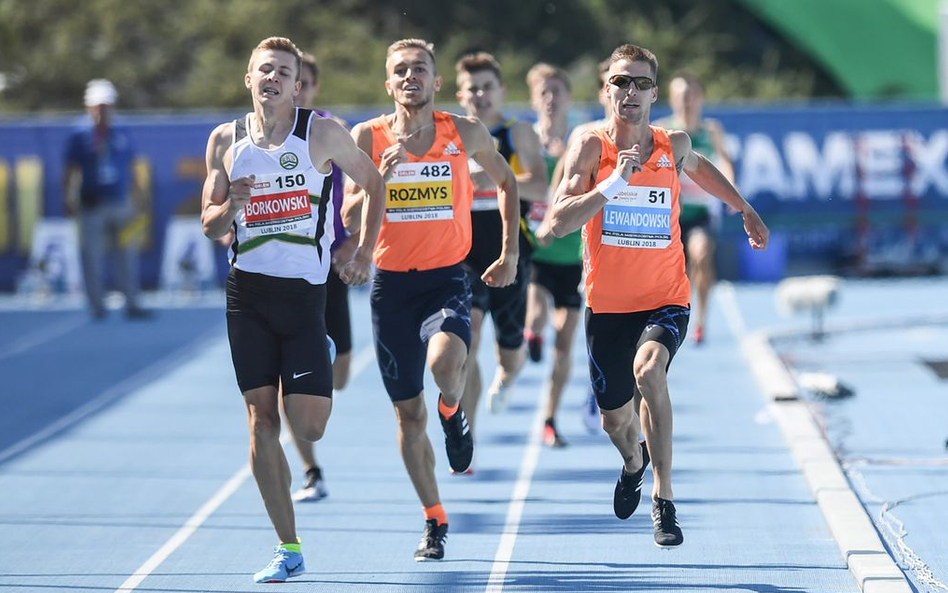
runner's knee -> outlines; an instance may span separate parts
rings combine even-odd
[[[265,439],[270,440],[275,439],[279,439],[281,422],[278,409],[268,410],[258,408],[251,409],[250,414],[250,425],[251,433],[255,439]]]
[[[603,428],[607,433],[612,434],[623,431],[633,422],[633,415],[630,408],[624,407],[616,410],[602,411],[602,424]]]
[[[637,387],[645,395],[647,400],[649,395],[658,391],[664,382],[665,366],[657,356],[653,356],[640,363],[636,364],[634,372]]]

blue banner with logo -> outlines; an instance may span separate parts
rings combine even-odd
[[[948,110],[936,106],[827,106],[709,109],[706,115],[718,119],[725,128],[729,153],[734,161],[737,185],[774,232],[771,249],[764,253],[749,253],[738,216],[723,215],[719,231],[719,260],[722,277],[765,281],[800,272],[821,271],[860,273],[916,273],[935,270],[948,252]],[[144,235],[141,270],[143,287],[154,288],[158,285],[167,227],[176,216],[198,216],[205,169],[204,152],[208,135],[216,125],[238,114],[119,117],[117,123],[127,129],[140,155],[136,173],[149,189],[140,225],[129,230]],[[65,216],[62,181],[66,139],[79,118],[0,121],[0,291],[11,291],[27,269],[33,234],[40,219]],[[214,244],[216,275],[222,282],[227,266],[223,247]],[[348,116],[351,123],[377,115],[375,111]],[[653,120],[666,113],[657,109]]]

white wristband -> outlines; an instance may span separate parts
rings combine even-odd
[[[614,170],[612,174],[597,185],[596,188],[607,200],[611,201],[615,199],[622,190],[629,186],[628,185],[627,181],[623,178],[618,170]]]

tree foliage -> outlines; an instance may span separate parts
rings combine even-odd
[[[415,35],[436,43],[440,70],[446,81],[441,99],[449,102],[454,90],[453,60],[466,51],[481,49],[493,52],[502,62],[510,100],[526,99],[525,75],[530,66],[539,59],[566,67],[573,76],[577,100],[594,100],[596,93],[595,65],[621,43],[633,42],[651,48],[660,59],[660,77],[684,68],[704,79],[710,100],[777,100],[839,94],[839,90],[810,61],[730,0],[646,2],[642,0],[482,0],[478,2],[345,0],[282,0],[278,2],[255,0],[126,1],[122,0],[0,0],[0,112],[77,110],[87,79],[109,77],[119,89],[123,109],[227,109],[246,106],[247,96],[242,82],[251,48],[262,38],[282,34],[319,58],[322,75],[321,104],[386,104],[382,83],[384,50],[392,40]]]

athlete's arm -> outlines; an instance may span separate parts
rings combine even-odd
[[[202,225],[205,235],[211,239],[218,239],[226,235],[230,229],[238,212],[250,201],[250,194],[254,179],[253,175],[236,179],[231,181],[225,167],[225,156],[230,146],[233,133],[233,123],[226,123],[218,126],[210,135],[206,151],[206,165],[208,173],[204,184],[202,196]]]
[[[67,216],[71,216],[79,211],[80,205],[80,196],[81,170],[78,165],[71,163],[67,163],[63,173],[62,184],[62,188],[64,200],[64,210]]]
[[[543,246],[547,246],[551,243],[554,236],[552,229],[552,204],[555,198],[555,193],[563,178],[567,154],[565,151],[564,153],[557,161],[554,167],[550,181],[549,202],[548,207],[545,212],[543,220],[537,229],[534,233],[539,243]],[[567,153],[571,142],[569,141],[572,135],[566,141]]]
[[[385,188],[383,180],[371,159],[356,144],[346,131],[337,123],[329,119],[313,120],[310,138],[310,150],[312,155],[323,154],[327,157],[318,164],[325,166],[331,159],[354,184],[363,189],[360,242],[349,262],[345,265],[340,273],[340,277],[345,283],[357,285],[367,282],[371,274],[372,254],[380,229],[385,201]]]
[[[617,165],[612,174],[598,185],[594,185],[598,170],[602,148],[602,141],[595,134],[587,133],[570,144],[565,159],[563,177],[555,194],[550,217],[552,231],[555,236],[562,237],[576,230],[596,215],[608,201],[606,194],[614,194],[618,188],[626,185],[631,175],[641,170],[639,146],[635,144],[631,149],[622,150],[617,153]]]
[[[350,233],[360,230],[364,192],[347,176],[344,187],[344,197],[341,215],[345,227]],[[370,156],[372,147],[372,139],[371,128],[361,123],[352,128],[351,135],[358,148]]]
[[[518,158],[526,171],[516,176],[519,187],[519,199],[532,202],[545,201],[548,189],[547,176],[547,168],[538,137],[530,125],[525,122],[519,122],[511,129],[511,134]]]
[[[499,258],[487,268],[480,278],[490,287],[501,287],[509,285],[516,279],[517,265],[519,257],[519,224],[520,218],[518,185],[516,177],[504,157],[497,152],[493,139],[485,126],[477,118],[454,116],[455,124],[469,157],[475,160],[484,170],[497,187],[498,204],[501,216],[503,241]]]
[[[683,171],[706,192],[714,196],[742,214],[745,230],[752,248],[759,250],[766,248],[769,236],[769,230],[754,209],[720,170],[706,158],[693,150],[690,137],[684,131],[674,131],[670,133],[676,168],[679,172]]]
[[[735,175],[733,163],[726,148],[724,131],[722,125],[717,120],[709,119],[704,121],[708,130],[711,143],[716,157],[717,167],[726,178],[733,184],[735,183]]]

